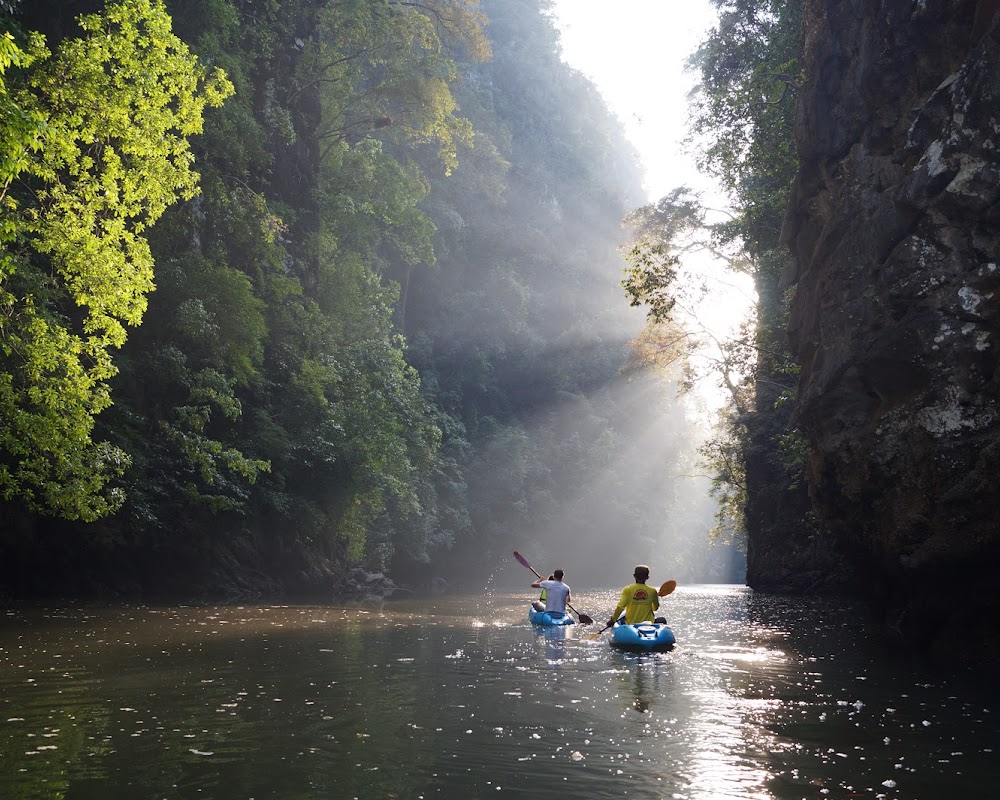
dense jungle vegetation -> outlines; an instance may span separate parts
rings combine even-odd
[[[546,0],[430,0],[418,4],[389,0],[139,0],[0,3],[0,142],[0,417],[2,585],[13,596],[50,595],[256,597],[330,592],[356,564],[407,581],[482,579],[513,547],[593,565],[589,579],[617,580],[668,531],[671,568],[695,576],[713,506],[677,479],[696,443],[686,408],[662,374],[623,370],[642,322],[621,291],[622,219],[643,201],[637,158],[591,83],[563,63]],[[716,551],[714,570],[722,578],[732,553]]]

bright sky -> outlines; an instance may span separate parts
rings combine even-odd
[[[684,65],[717,17],[709,0],[555,0],[556,23],[561,33],[565,61],[591,78],[625,127],[627,136],[640,152],[646,169],[646,189],[650,200],[656,200],[678,185],[706,188],[706,180],[697,174],[692,157],[682,154],[680,143],[685,134],[688,114],[686,96],[696,80],[694,74],[685,72]]]

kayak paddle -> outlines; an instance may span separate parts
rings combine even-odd
[[[514,551],[513,555],[518,562],[533,572],[540,581],[544,580],[542,576],[536,571],[531,566],[519,552]],[[567,603],[567,607],[577,615],[581,624],[593,624],[593,619],[587,615],[580,613],[571,605]]]
[[[676,580],[668,580],[661,585],[656,593],[661,597],[671,594],[676,588],[677,584]],[[612,627],[614,623],[609,624],[596,633],[588,634],[588,638],[591,640],[595,640],[601,636],[605,631]]]

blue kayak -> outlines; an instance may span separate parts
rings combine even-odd
[[[612,630],[611,644],[619,648],[640,651],[664,650],[672,647],[676,641],[673,631],[665,624],[644,622],[636,624],[615,624]]]
[[[561,614],[556,612],[537,611],[530,605],[528,613],[530,622],[539,625],[554,626],[575,625],[575,621],[571,615],[565,613]]]

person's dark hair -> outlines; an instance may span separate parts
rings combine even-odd
[[[547,580],[554,580],[555,578],[554,574],[550,574]]]
[[[562,569],[556,569],[553,573],[553,579],[561,581],[563,577],[564,573]]]
[[[634,568],[634,576],[637,582],[643,583],[649,578],[650,570],[648,566],[639,564]]]

